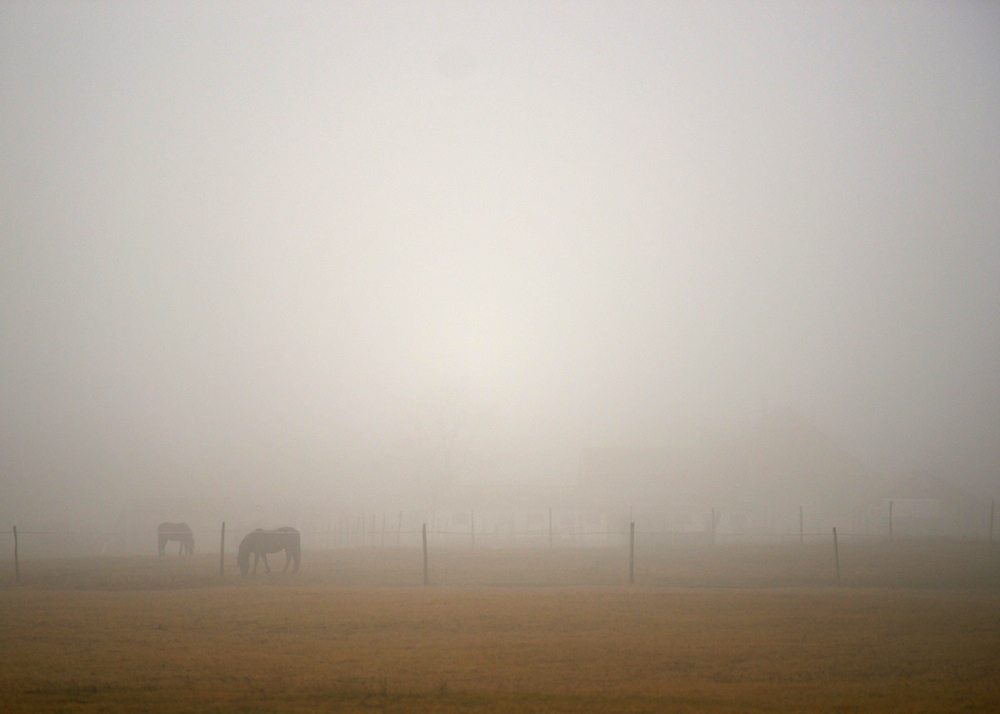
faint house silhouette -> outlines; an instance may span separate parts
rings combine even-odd
[[[755,424],[743,430],[717,431],[704,434],[700,444],[690,448],[590,448],[582,451],[579,484],[584,492],[591,495],[608,510],[626,511],[657,529],[671,533],[695,533],[710,530],[714,513],[719,533],[750,535],[798,534],[800,507],[805,515],[807,532],[824,532],[832,525],[856,526],[867,476],[860,462],[809,421],[791,409],[770,410]]]
[[[882,520],[882,530],[888,534],[890,502],[892,506],[892,537],[933,537],[986,538],[988,533],[991,502],[951,483],[945,479],[927,472],[908,472],[901,475],[883,487],[875,500]]]

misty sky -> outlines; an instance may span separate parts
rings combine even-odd
[[[417,456],[453,434],[469,477],[568,479],[587,446],[695,446],[703,430],[749,428],[767,406],[794,408],[880,474],[918,468],[1000,490],[1000,5],[990,2],[585,2],[87,3],[6,0],[0,6],[0,468],[5,517],[84,502],[119,508],[123,498],[168,494],[270,493],[275,478],[317,498],[336,497],[338,484],[410,478]]]

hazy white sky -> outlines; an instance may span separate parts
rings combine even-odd
[[[564,477],[583,445],[694,445],[702,428],[749,426],[765,404],[795,408],[878,471],[927,468],[998,488],[1000,459],[1000,5],[990,2],[584,2],[84,3],[7,1],[0,6],[0,472],[8,512],[45,502],[62,483],[109,500],[185,489],[255,489],[274,476],[319,490],[382,459],[405,471],[406,453],[439,437],[456,418],[468,455],[489,479],[517,472]]]

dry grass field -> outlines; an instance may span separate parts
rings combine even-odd
[[[20,586],[5,571],[0,580],[0,711],[390,711],[782,712],[793,711],[1000,711],[1000,552],[983,544],[900,543],[841,547],[842,587],[835,586],[832,548],[816,544],[637,550],[636,585],[628,585],[628,553],[622,550],[445,550],[431,553],[431,585],[424,588],[419,550],[370,549],[304,552],[301,573],[239,578],[230,559],[228,574],[220,580],[217,556],[22,561]]]

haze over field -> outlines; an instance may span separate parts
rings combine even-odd
[[[768,406],[794,409],[858,458],[874,476],[918,468],[1000,497],[1000,6],[990,2],[408,3],[56,3],[6,1],[0,5],[0,514],[5,522],[114,515],[127,498],[156,496],[282,498],[324,504],[384,497],[424,476],[443,444],[455,442],[447,468],[465,480],[570,483],[586,446],[694,446],[704,430],[747,428]]]

